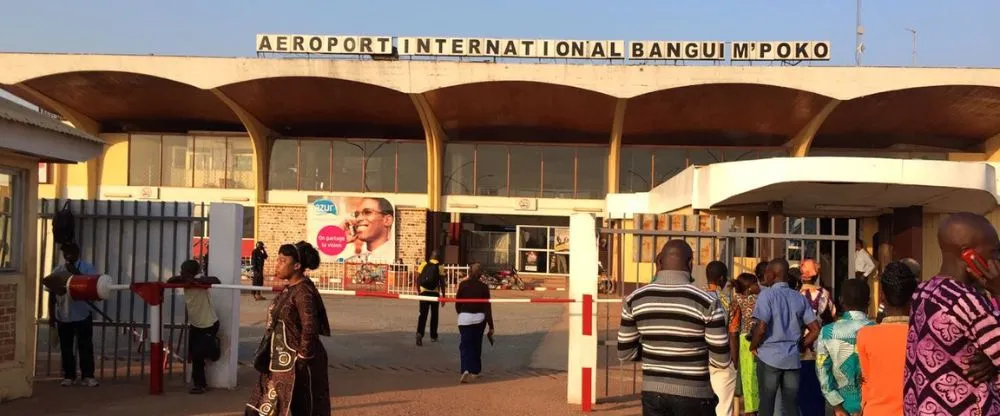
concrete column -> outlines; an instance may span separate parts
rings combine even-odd
[[[629,100],[620,98],[616,102],[609,145],[607,180],[607,189],[608,193],[615,193],[619,192],[620,153],[621,151],[623,128],[627,102]]]
[[[210,205],[209,222],[211,240],[208,271],[209,275],[218,277],[222,284],[240,284],[240,265],[243,228],[243,206],[238,204],[214,203]],[[240,292],[234,290],[210,289],[212,303],[220,322],[221,357],[217,362],[209,364],[206,373],[209,387],[232,389],[237,387],[238,352],[240,320]]]
[[[789,149],[789,156],[794,157],[805,157],[808,153],[815,135],[828,117],[842,101],[836,99],[832,99],[805,125],[799,131],[786,145]]]
[[[893,209],[893,222],[892,255],[893,259],[899,259],[909,257],[922,264],[923,234],[923,207],[919,206],[912,206],[910,207]]]
[[[591,316],[583,316],[584,306],[581,300],[587,295],[597,299],[598,271],[596,261],[598,254],[596,220],[592,214],[579,213],[570,216],[570,262],[569,295],[578,302],[569,304],[569,335],[567,403],[572,404],[583,404],[585,367],[590,371],[590,403],[595,403],[597,360],[596,307],[590,307]],[[591,335],[584,336],[583,333],[585,318],[590,320]]]

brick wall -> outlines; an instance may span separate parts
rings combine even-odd
[[[259,205],[258,210],[258,225],[257,238],[267,246],[270,256],[265,265],[265,274],[270,276],[280,245],[306,239],[306,205]],[[425,256],[427,213],[426,209],[402,208],[397,210],[395,229],[397,258],[402,258],[406,264],[413,264],[417,259],[422,260]],[[339,276],[343,274],[342,266],[335,264],[323,264],[314,274],[323,276],[334,275]]]
[[[0,286],[0,363],[13,361],[15,356],[16,336],[17,300],[17,284],[5,284]]]

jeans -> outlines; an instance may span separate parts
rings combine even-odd
[[[643,391],[641,394],[642,416],[714,416],[717,399],[704,399],[679,396],[653,392]]]
[[[786,370],[772,367],[757,358],[757,370],[759,397],[759,416],[775,416],[775,404],[780,386],[781,406],[784,412],[794,414],[798,407],[797,398],[799,389],[800,369]]]
[[[71,322],[58,322],[57,327],[61,352],[61,360],[64,379],[76,380],[76,367],[78,358],[82,378],[94,378],[94,372],[93,321],[91,316],[81,321]],[[74,354],[74,338],[76,342],[76,349],[79,354]]]
[[[438,335],[439,303],[435,301],[419,301],[419,313],[417,329],[417,334],[423,337],[427,320],[428,310],[430,313],[430,338],[436,340]],[[438,292],[425,291],[421,291],[420,296],[439,296]]]
[[[207,383],[205,371],[206,361],[210,360],[214,349],[216,348],[215,341],[220,325],[217,320],[213,325],[207,328],[198,328],[194,326],[189,326],[188,348],[190,360],[192,364],[192,380],[195,387],[207,387]]]
[[[481,359],[484,333],[487,325],[485,321],[478,324],[459,326],[460,340],[459,351],[460,349],[460,372],[468,372],[476,375],[480,374],[482,367],[482,361]]]
[[[816,370],[816,360],[803,360],[801,370],[798,397],[799,409],[802,416],[825,416],[826,412],[825,401]]]

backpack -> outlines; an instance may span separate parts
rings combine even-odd
[[[428,290],[437,290],[440,282],[440,264],[432,262],[426,262],[424,265],[418,277],[417,283],[421,287]]]
[[[56,212],[52,222],[52,230],[54,242],[60,245],[73,242],[75,237],[75,219],[70,205],[70,201],[66,200],[62,208]]]

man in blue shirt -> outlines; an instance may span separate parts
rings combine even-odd
[[[754,323],[750,348],[757,358],[758,386],[760,398],[759,411],[760,416],[774,416],[776,398],[780,386],[782,409],[796,409],[799,384],[800,354],[806,345],[813,345],[821,329],[820,323],[805,297],[797,291],[790,288],[787,282],[789,266],[786,260],[779,258],[769,262],[765,271],[763,285],[770,287],[759,295],[752,316]],[[803,326],[809,330],[803,338],[802,332]]]
[[[74,348],[74,338],[76,343],[81,374],[81,386],[94,387],[100,385],[94,377],[93,321],[90,307],[87,302],[73,299],[63,290],[63,294],[55,293],[49,295],[55,298],[55,302],[50,302],[50,319],[54,319],[57,325],[59,341],[61,350],[61,359],[64,379],[60,384],[65,387],[72,386],[76,381],[76,360]],[[53,269],[52,274],[81,275],[92,275],[97,273],[93,265],[79,259],[80,255],[80,247],[75,243],[68,243],[60,246],[65,263],[61,264]]]

